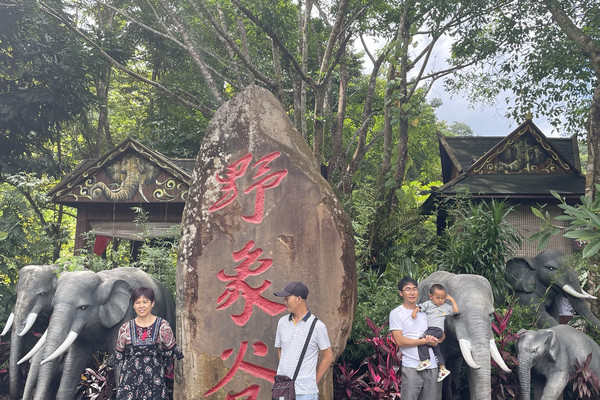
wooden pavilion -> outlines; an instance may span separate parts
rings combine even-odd
[[[438,203],[438,233],[446,226],[446,209],[451,203],[441,202],[442,199],[450,199],[467,194],[477,201],[503,200],[513,205],[517,209],[509,218],[509,222],[519,231],[523,238],[522,247],[516,251],[516,255],[529,257],[538,254],[537,243],[527,241],[530,235],[539,231],[541,221],[531,212],[531,207],[544,204],[552,218],[562,214],[558,201],[552,196],[551,191],[557,192],[570,204],[576,204],[584,193],[585,185],[585,178],[581,171],[577,141],[575,136],[568,138],[547,138],[531,120],[529,118],[506,137],[479,136],[475,137],[439,137],[439,144],[442,169],[443,185],[435,189],[425,204],[425,209],[432,211]],[[572,253],[577,246],[575,242],[559,234],[551,239],[546,248],[561,250],[567,254]]]
[[[172,226],[180,224],[194,165],[196,159],[172,159],[150,149],[133,139],[127,139],[98,159],[86,160],[80,163],[77,167],[49,192],[51,201],[77,208],[75,250],[82,249],[86,246],[85,234],[90,232],[96,236],[94,252],[101,254],[112,239],[127,239],[139,244],[143,237],[163,237],[168,234]],[[148,220],[142,225],[135,223],[136,214],[131,207],[140,207],[148,216]]]

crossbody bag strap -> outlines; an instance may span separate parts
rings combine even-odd
[[[303,348],[293,377],[294,382],[296,379],[298,374],[304,357],[311,337],[315,327],[317,321],[317,317],[314,317],[314,319],[309,331]]]

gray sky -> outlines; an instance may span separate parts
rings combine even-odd
[[[505,136],[510,133],[525,120],[525,114],[519,121],[506,118],[505,95],[500,96],[493,105],[486,104],[474,107],[470,106],[464,93],[452,96],[445,90],[443,81],[437,81],[428,94],[428,101],[437,98],[442,99],[442,105],[436,111],[436,115],[439,120],[445,120],[450,124],[456,121],[464,123],[471,127],[475,135],[482,136]],[[432,56],[429,61],[427,69],[431,70],[442,69],[448,66],[446,61],[450,54],[450,41],[448,37],[443,36],[439,41]],[[534,115],[532,120],[546,136],[560,136],[549,123],[547,119]],[[376,53],[383,43],[372,38],[364,37],[371,52]],[[372,64],[366,56],[363,72],[370,73]],[[416,52],[421,50],[418,44],[412,51]],[[356,42],[357,50],[362,50],[362,46]]]
[[[445,120],[450,124],[455,121],[464,123],[468,125],[472,128],[474,135],[483,136],[506,136],[525,120],[525,115],[518,121],[504,117],[506,110],[503,98],[497,100],[494,105],[484,105],[481,107],[476,106],[473,109],[466,100],[467,95],[456,95],[452,96],[444,90],[443,82],[436,82],[428,95],[429,100],[436,98],[442,99],[442,105],[436,111],[436,115],[439,120]],[[533,121],[546,136],[560,136],[548,122],[546,118],[541,118],[534,115]]]

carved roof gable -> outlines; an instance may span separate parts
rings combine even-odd
[[[193,166],[192,160],[174,160],[148,148],[130,137],[97,160],[87,160],[78,165],[72,173],[67,176],[56,186],[49,193],[53,202],[62,203],[97,202],[150,203],[177,202],[184,202],[189,191],[190,173],[186,167]]]
[[[465,171],[465,175],[486,174],[577,174],[579,170],[566,159],[560,153],[532,121],[528,120],[514,131],[495,145]]]

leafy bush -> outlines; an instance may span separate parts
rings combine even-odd
[[[503,274],[507,260],[513,257],[515,250],[520,246],[521,240],[518,233],[506,220],[507,215],[513,211],[513,207],[505,203],[492,200],[490,203],[485,202],[475,203],[471,201],[458,201],[450,214],[453,224],[446,229],[440,239],[440,245],[437,255],[437,259],[441,269],[458,274],[476,274],[484,276],[491,283],[496,303],[501,305],[509,291],[510,286],[505,279]]]
[[[370,346],[362,340],[372,332],[364,317],[368,318],[376,324],[381,325],[388,319],[390,311],[398,305],[400,300],[396,284],[403,276],[411,276],[418,280],[434,271],[436,267],[432,260],[435,253],[435,226],[429,218],[420,215],[419,208],[426,197],[428,187],[416,182],[406,182],[398,193],[399,205],[375,230],[376,239],[371,237],[371,223],[375,220],[377,208],[376,190],[366,187],[355,190],[350,204],[345,205],[352,217],[356,248],[358,304],[354,320],[352,331],[341,360],[346,362],[352,367],[356,367],[371,351]]]
[[[373,330],[367,321],[372,321],[377,325],[383,325],[387,321],[390,311],[398,305],[399,301],[399,297],[396,283],[385,276],[374,271],[366,270],[360,270],[357,277],[358,295],[358,301],[355,315],[360,316],[355,318],[353,324],[352,331],[341,360],[348,362],[352,366],[357,366],[363,359],[371,354],[372,349],[370,345],[363,339],[373,333]]]
[[[387,322],[380,326],[376,325],[367,317],[366,322],[372,333],[365,337],[362,342],[369,345],[371,351],[369,356],[365,357],[358,367],[354,369],[350,367],[344,362],[336,364],[334,371],[334,386],[335,398],[356,399],[393,399],[400,398],[401,367],[399,349],[395,344],[390,333],[384,333]]]
[[[580,196],[580,205],[572,206],[567,204],[565,199],[561,197],[557,192],[551,190],[551,194],[561,203],[557,206],[563,210],[563,215],[557,216],[555,220],[568,222],[564,236],[578,241],[585,244],[583,251],[583,257],[586,258],[596,255],[600,250],[600,196],[596,195],[594,199],[586,196]],[[543,249],[549,241],[550,237],[558,234],[564,228],[553,223],[549,213],[543,210],[544,206],[537,208],[532,206],[532,212],[543,221],[539,232],[533,234],[529,239],[531,241],[539,240],[538,245],[538,249]],[[596,193],[600,192],[600,185],[596,184]]]
[[[86,233],[86,248],[79,251],[78,255],[67,255],[55,261],[66,271],[88,269],[95,272],[125,266],[137,267],[143,270],[165,285],[174,296],[175,287],[177,256],[181,227],[175,223],[163,238],[152,238],[146,226],[149,214],[139,207],[132,208],[136,214],[135,223],[140,227],[142,243],[135,255],[133,249],[133,243],[127,240],[115,240],[115,244],[107,248],[105,256],[98,256],[92,252],[95,236],[93,232]]]
[[[576,369],[574,373],[570,375],[569,379],[573,386],[573,390],[578,399],[598,399],[600,396],[600,380],[591,370],[589,366],[593,355],[590,353],[584,362],[580,364],[579,360],[574,361]]]

